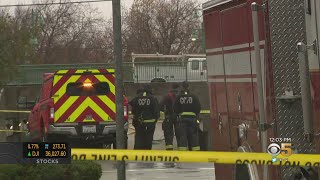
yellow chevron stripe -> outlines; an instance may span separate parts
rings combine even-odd
[[[57,71],[57,73],[62,74],[63,73],[67,73],[69,71],[67,70],[61,70]]]
[[[82,73],[86,71],[87,71],[87,69],[79,69],[75,72],[78,73]],[[89,68],[88,70],[91,71]]]
[[[89,98],[86,98],[77,109],[73,112],[72,113],[68,119],[70,120],[69,122],[75,121],[84,110],[88,107],[92,108],[100,117],[104,117],[105,120],[110,119],[108,114],[97,105],[94,101]],[[70,107],[79,97],[77,96],[70,96],[63,105],[56,110],[55,115],[54,121],[56,122]],[[54,103],[58,103],[57,102],[66,92],[66,86],[70,83],[75,82],[82,76],[80,75],[72,75],[68,80],[56,93],[54,99]],[[96,96],[99,98],[115,113],[115,102],[114,102],[106,96]],[[101,82],[107,82],[109,85],[111,93],[115,94],[115,85],[110,82],[104,75],[95,75],[96,78]],[[59,79],[60,79],[64,76],[62,75],[56,75],[54,79],[57,79],[55,83],[57,83]],[[89,69],[89,71],[90,71],[94,73],[99,73],[99,69]],[[85,69],[80,69],[82,70],[77,70],[76,73],[80,73],[80,74],[87,70]],[[68,71],[66,70],[60,70],[59,73],[65,73]],[[110,73],[114,72],[114,69],[107,69]]]
[[[81,73],[87,71],[91,71],[93,73],[102,73],[97,69],[79,69],[78,68],[77,73]],[[111,73],[114,73],[114,69],[105,69]]]
[[[69,117],[71,121],[69,122],[74,122],[84,110],[88,107],[89,107],[95,111],[100,117],[104,118],[105,121],[113,121],[111,120],[107,120],[111,118],[110,117],[105,111],[101,109],[101,107],[96,104],[92,99],[88,97],[81,104]]]
[[[99,73],[101,72],[97,69],[90,69],[88,70],[94,73]]]
[[[62,76],[56,75],[54,77],[53,86],[55,86],[58,81],[62,78]]]
[[[80,96],[73,96],[69,97],[61,107],[58,108],[60,109],[57,109],[55,113],[54,119],[55,123],[68,109],[79,97]]]
[[[72,112],[69,117],[70,118],[70,122],[74,122],[80,115],[89,105],[85,103],[88,103],[87,100],[88,99],[90,98],[86,98],[81,104],[81,105],[76,108],[75,111]],[[95,111],[96,113],[96,110]]]
[[[110,97],[104,96],[97,96],[100,100],[106,104],[115,114],[116,110],[116,106],[115,102],[114,102],[110,99],[108,98]]]
[[[82,121],[85,122],[95,122],[95,119],[93,118],[90,120],[86,120],[86,119]]]
[[[58,91],[54,94],[55,98],[54,99],[54,103],[56,103],[66,92],[66,86],[70,83],[75,82],[82,76],[80,75],[74,75],[72,76],[68,79],[66,83],[64,83]]]
[[[53,86],[57,85],[55,84],[64,76],[55,75],[54,77]],[[61,70],[57,71],[57,73],[66,73],[69,71],[67,70]]]
[[[115,95],[115,85],[110,82],[104,75],[95,75],[96,78],[101,82],[107,82],[109,85],[111,93]]]
[[[108,69],[106,70],[110,73],[115,73],[115,69]]]

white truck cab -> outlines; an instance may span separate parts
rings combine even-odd
[[[190,81],[206,81],[207,79],[207,63],[206,58],[189,58],[188,61],[187,76],[187,80]]]
[[[134,83],[139,83],[162,82],[180,82],[185,81],[196,82],[207,81],[207,64],[205,55],[199,54],[172,55],[152,54],[132,54],[132,59],[133,75]]]

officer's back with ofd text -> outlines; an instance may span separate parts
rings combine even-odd
[[[156,123],[160,116],[159,104],[157,99],[153,96],[150,86],[146,85],[145,85],[143,89],[130,103],[134,117],[133,121],[133,125],[135,128],[135,142],[134,149],[152,149],[152,144],[155,127]]]
[[[174,112],[178,114],[179,132],[178,149],[184,151],[189,150],[188,146],[190,145],[192,150],[194,151],[198,151],[200,150],[199,141],[199,114],[201,110],[201,106],[200,102],[198,98],[195,94],[190,93],[189,89],[189,85],[187,82],[183,82],[182,85],[183,89],[180,93],[176,98],[173,109],[174,109]]]

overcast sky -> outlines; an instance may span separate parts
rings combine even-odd
[[[112,3],[111,1],[108,1],[104,2],[95,2],[90,4],[94,7],[98,7],[99,11],[101,12],[103,16],[107,18],[111,18],[112,16]],[[32,2],[36,2],[33,0],[0,0],[0,5],[4,5],[19,4],[31,4]],[[121,0],[121,3],[124,7],[129,8],[130,8],[134,0]],[[202,3],[207,1],[209,0],[196,0],[200,3]],[[82,1],[80,0],[71,0],[74,1]],[[58,2],[59,2],[59,0],[55,1]]]

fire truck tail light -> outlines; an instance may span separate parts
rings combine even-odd
[[[124,106],[124,117],[128,116],[127,110],[127,106]]]
[[[50,118],[53,119],[54,119],[54,108],[50,108]]]

